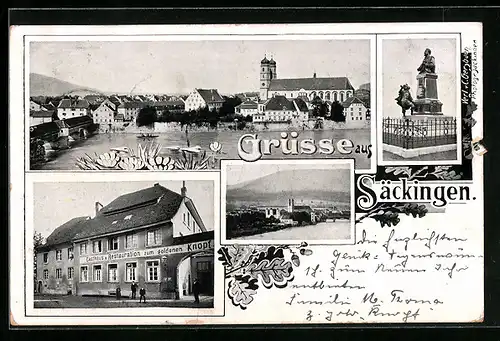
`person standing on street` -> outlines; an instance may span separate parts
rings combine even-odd
[[[133,281],[131,285],[132,299],[135,299],[136,297],[137,288],[137,284],[134,282]]]
[[[140,303],[143,299],[145,304],[146,302],[146,291],[144,287],[142,287],[139,292],[140,296]]]
[[[199,304],[200,285],[199,281],[196,278],[193,284],[193,292],[195,299],[194,303]]]

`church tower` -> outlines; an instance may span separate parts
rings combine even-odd
[[[268,98],[268,91],[272,74],[272,71],[270,62],[267,58],[266,55],[262,61],[261,59],[260,68],[260,100],[267,100]]]
[[[293,213],[294,209],[294,200],[293,198],[289,198],[288,201],[288,211],[289,213]]]

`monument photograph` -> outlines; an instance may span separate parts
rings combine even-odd
[[[415,38],[407,36],[385,37],[379,38],[379,63],[378,74],[379,110],[382,114],[379,128],[381,136],[382,146],[379,151],[383,163],[419,162],[460,162],[459,140],[460,136],[460,111],[459,98],[460,86],[458,74],[459,70],[459,52],[460,42],[457,36],[439,35],[435,38]]]
[[[265,244],[288,243],[296,244],[305,241],[312,244],[342,244],[352,242],[354,235],[354,163],[352,159],[329,160],[263,160],[255,162],[246,162],[238,160],[225,160],[221,163],[222,203],[222,213],[223,221],[221,240],[233,244]]]

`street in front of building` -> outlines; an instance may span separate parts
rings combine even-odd
[[[34,307],[37,308],[118,308],[141,307],[158,307],[181,308],[213,308],[213,296],[206,296],[200,295],[199,299],[199,303],[195,303],[195,296],[184,296],[181,300],[165,299],[146,298],[146,303],[138,301],[140,299],[131,299],[127,297],[119,299],[106,296],[87,296],[65,295],[35,295],[34,300]]]

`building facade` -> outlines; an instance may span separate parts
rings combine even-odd
[[[370,119],[369,110],[366,104],[362,101],[356,97],[351,97],[343,103],[346,126],[354,128],[360,128],[364,127],[369,123]]]
[[[87,100],[77,99],[64,99],[60,101],[60,102],[57,108],[57,113],[60,120],[64,120],[70,118],[85,116],[89,115],[89,104]]]
[[[117,112],[123,116],[123,120],[126,121],[134,121],[137,117],[138,114],[140,110],[146,106],[145,103],[138,101],[127,101],[129,102],[125,102],[118,106]]]
[[[260,111],[252,116],[252,122],[291,122],[295,120],[300,124],[309,121],[309,110],[306,103],[300,99],[289,100],[284,96],[276,95],[260,104],[259,103]]]
[[[53,120],[54,115],[55,111],[30,111],[30,126],[38,125],[43,123],[52,122]]]
[[[93,218],[78,218],[77,223],[68,222],[64,228],[67,232],[65,240],[60,239],[58,244],[51,243],[43,246],[37,256],[37,278],[43,291],[50,287],[52,293],[67,293],[70,286],[72,295],[114,295],[119,287],[123,296],[130,296],[132,283],[137,283],[140,288],[145,287],[148,297],[181,298],[192,293],[192,285],[195,279],[199,280],[202,294],[213,295],[214,277],[213,226],[209,232],[201,218],[192,199],[187,196],[187,188],[183,186],[180,194],[157,184],[155,186],[121,196],[105,206],[96,202],[96,212]],[[63,250],[62,244],[71,249],[74,255],[72,260],[58,266],[57,255],[58,250]],[[62,276],[66,267],[66,281]],[[71,284],[68,279],[71,272]],[[51,281],[51,276],[57,279]]]
[[[257,102],[250,100],[248,100],[235,107],[235,113],[244,116],[249,116],[253,117],[258,111],[258,106]]]
[[[224,102],[223,97],[219,93],[217,89],[194,89],[185,100],[185,110],[190,111],[197,110],[203,108],[208,107],[209,110],[219,110]]]
[[[276,95],[284,96],[287,98],[296,98],[303,95],[311,100],[317,96],[326,101],[336,101],[343,102],[354,94],[354,88],[347,77],[337,77],[317,78],[315,72],[312,78],[278,79],[277,74],[276,61],[272,59],[269,60],[265,57],[260,64],[260,100],[264,101]]]
[[[109,99],[105,99],[92,113],[92,116],[94,123],[102,125],[106,125],[107,124],[111,125],[114,123],[115,111],[115,106]]]

